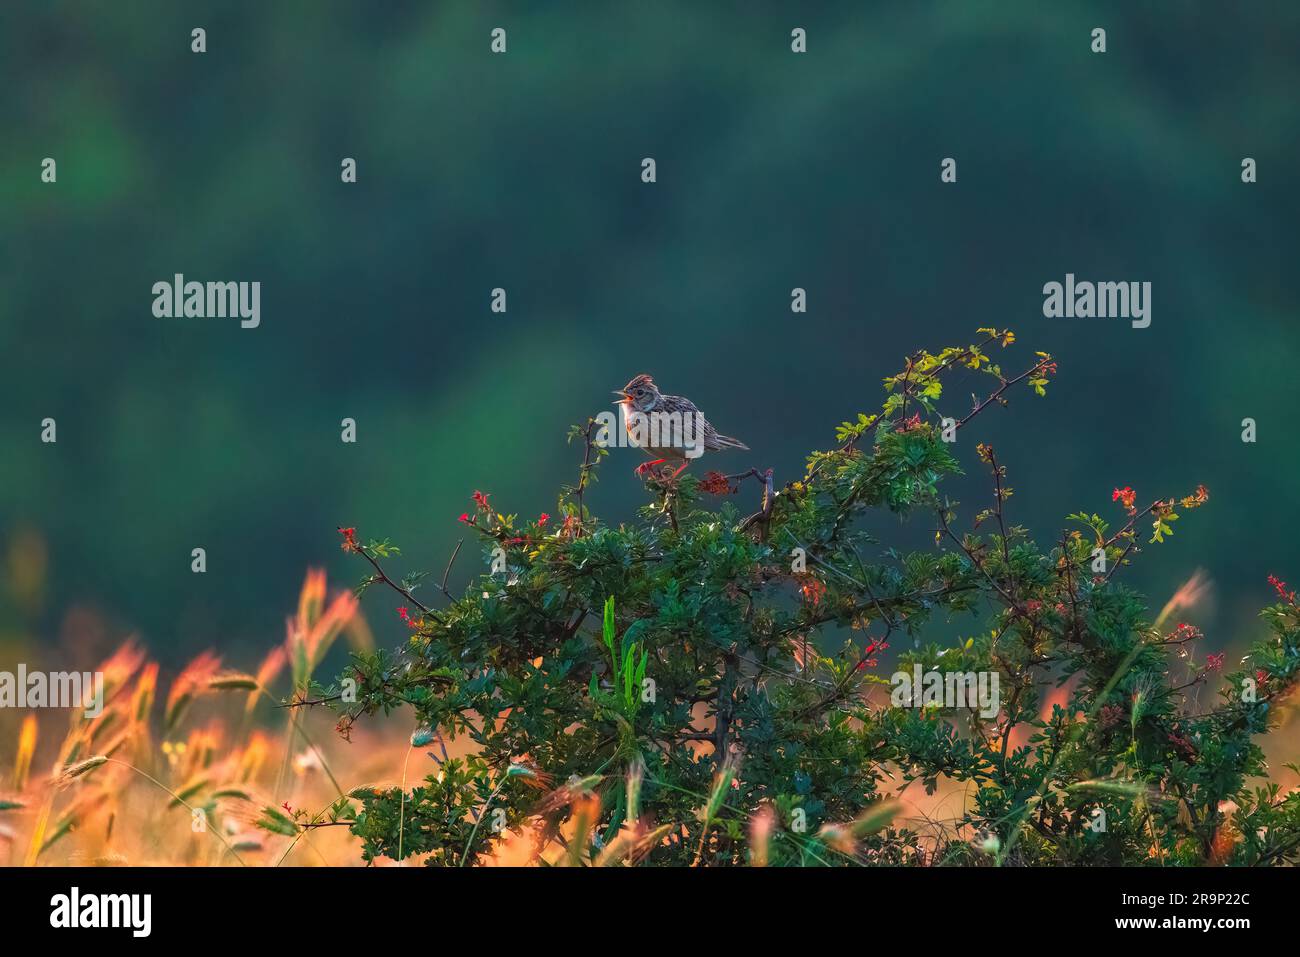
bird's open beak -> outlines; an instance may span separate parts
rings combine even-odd
[[[613,394],[620,397],[612,404],[619,404],[630,399],[630,397],[624,390],[613,390]]]

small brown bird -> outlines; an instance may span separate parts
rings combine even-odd
[[[615,391],[629,442],[656,458],[637,469],[638,474],[669,460],[681,460],[682,464],[670,476],[674,478],[682,472],[693,458],[697,458],[704,452],[732,448],[748,451],[748,446],[737,439],[718,433],[690,400],[683,397],[661,393],[649,375],[641,374],[633,378],[623,389]]]

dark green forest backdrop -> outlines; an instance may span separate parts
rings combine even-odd
[[[977,326],[1005,326],[1061,362],[1049,395],[982,418],[962,443],[992,442],[1010,471],[1012,518],[1047,539],[1075,509],[1119,517],[1110,490],[1131,484],[1143,500],[1209,486],[1211,505],[1180,522],[1169,545],[1149,550],[1133,577],[1159,604],[1199,565],[1215,582],[1217,599],[1198,614],[1212,650],[1242,647],[1271,595],[1265,575],[1300,578],[1296,528],[1297,215],[1300,211],[1300,4],[1040,2],[752,3],[553,4],[394,2],[10,2],[0,11],[0,547],[0,658],[87,646],[104,653],[134,630],[170,665],[210,645],[247,666],[280,637],[306,567],[326,563],[333,583],[352,584],[360,570],[337,546],[340,523],[403,545],[401,568],[442,568],[475,488],[506,512],[554,511],[556,487],[575,473],[566,427],[608,406],[610,390],[646,370],[754,449],[715,460],[728,471],[772,465],[780,482],[798,475],[806,451],[832,443],[835,423],[878,404],[881,382],[912,349],[972,341]],[[262,325],[153,318],[151,285],[180,271],[192,279],[261,281]],[[1041,286],[1070,272],[1083,279],[1151,281],[1153,324],[1043,318]],[[630,474],[639,454],[616,450],[589,502],[608,521],[628,517],[645,494]],[[373,615],[380,641],[396,642],[401,623]],[[342,417],[357,418],[359,443],[339,442]],[[341,158],[358,159],[358,183],[340,183]],[[508,30],[508,53],[489,53],[489,31]],[[490,289],[508,290],[508,313],[489,312]],[[958,183],[940,184],[939,162],[957,158]],[[207,29],[208,53],[190,53],[190,29]],[[790,52],[791,28],[807,29],[809,53]],[[794,286],[808,289],[807,315],[789,311]],[[190,573],[193,547],[207,548],[208,574]],[[40,421],[57,419],[58,444],[40,443]],[[58,159],[57,185],[38,179],[45,156]],[[1244,156],[1258,160],[1259,183],[1240,182]],[[1258,444],[1241,443],[1241,419],[1258,420]],[[1089,32],[1106,27],[1108,52],[1091,53]],[[640,182],[645,156],[657,159],[658,183]],[[970,405],[960,388],[949,397],[955,415]]]

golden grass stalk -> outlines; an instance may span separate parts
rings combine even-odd
[[[574,832],[570,840],[566,861],[570,866],[582,866],[583,852],[589,847],[593,828],[599,816],[602,802],[598,796],[593,795],[575,802],[573,818]]]
[[[24,716],[19,733],[17,751],[15,758],[14,771],[14,789],[20,793],[25,790],[38,738],[38,727],[35,715]]]
[[[296,623],[302,633],[308,633],[319,617],[324,605],[326,593],[326,574],[324,569],[316,568],[307,570],[303,586],[300,592]]]
[[[132,710],[133,720],[140,725],[148,722],[155,696],[159,667],[157,663],[151,663],[145,667],[136,683],[136,687],[132,703]]]
[[[87,731],[86,736],[88,743],[93,744],[102,737],[105,732],[115,726],[121,718],[121,714],[117,709],[110,707],[103,711],[100,716],[92,721]]]
[[[775,813],[770,805],[765,805],[752,816],[750,824],[750,865],[757,867],[764,867],[768,865],[769,855],[770,837],[775,824]]]
[[[205,788],[210,780],[205,776],[200,775],[189,780],[176,791],[172,801],[168,804],[169,809],[183,805],[185,801],[193,797]]]
[[[224,785],[213,790],[211,797],[215,800],[226,799],[244,801],[253,801],[252,791],[236,786]]]
[[[136,773],[169,795],[193,814],[197,810],[168,787],[149,774],[125,761],[105,757],[100,763],[107,761],[126,768]],[[226,839],[221,835],[219,827],[213,826],[205,829],[207,833],[212,833],[231,854],[241,866],[246,866],[246,862],[242,859]]]
[[[62,838],[83,824],[93,814],[109,801],[110,795],[104,791],[78,800],[64,812],[50,829],[40,849],[42,853],[47,850]]]
[[[818,836],[826,844],[843,854],[850,855],[855,852],[857,841],[886,827],[901,810],[902,806],[899,801],[891,799],[874,802],[855,820],[846,825],[840,824],[826,824],[820,830]]]
[[[705,806],[698,813],[702,825],[699,845],[692,866],[698,866],[701,861],[710,826],[725,802],[726,797],[735,778],[736,768],[732,756],[728,755],[715,777],[711,791]]]
[[[722,806],[735,775],[735,768],[729,759],[716,775],[712,789],[702,815],[702,819],[707,827],[717,815]]]
[[[1153,626],[1157,630],[1161,629],[1167,620],[1175,614],[1195,607],[1208,597],[1212,588],[1212,583],[1204,569],[1198,568],[1164,605]]]
[[[614,866],[628,856],[640,837],[639,829],[632,826],[624,826],[601,850],[593,864],[598,867]]]
[[[643,834],[633,847],[629,855],[629,863],[635,866],[645,859],[654,848],[661,845],[671,833],[678,829],[678,824],[669,822]]]
[[[265,733],[258,731],[252,734],[240,757],[238,764],[239,770],[236,778],[241,782],[246,783],[252,781],[258,776],[269,753],[270,743]]]
[[[105,701],[112,700],[137,672],[145,660],[146,654],[138,645],[134,637],[124,642],[97,670],[104,673]]]
[[[109,758],[103,755],[97,755],[76,763],[65,766],[60,769],[56,779],[60,786],[69,786],[74,779],[79,778],[108,762]]]
[[[543,789],[550,786],[552,777],[528,765],[517,763],[511,763],[489,795],[479,813],[465,846],[459,866],[464,867],[469,859],[473,844],[482,822],[487,816],[493,802],[504,786],[512,779],[519,778],[525,783],[535,788]],[[555,793],[563,793],[567,796],[571,793],[568,788],[560,788]],[[554,793],[547,797],[555,797]]]
[[[307,574],[300,596],[297,615],[288,621],[285,645],[291,665],[294,688],[306,688],[311,676],[343,629],[353,621],[359,611],[359,602],[352,592],[341,592],[325,607],[326,590],[325,573],[322,569],[310,569]]]
[[[176,726],[196,695],[205,688],[209,680],[216,674],[220,667],[220,659],[210,651],[204,651],[185,667],[173,683],[170,689],[164,713],[164,730],[169,732]]]
[[[412,751],[415,746],[416,734],[413,734],[410,745],[407,749],[404,757],[400,787],[399,822],[398,861],[402,859],[403,855],[404,827],[404,816],[406,792],[405,792],[409,760]]]
[[[288,655],[283,645],[277,645],[266,657],[259,667],[255,677],[257,687],[248,696],[245,707],[245,715],[251,715],[259,699],[259,692],[273,683],[288,661]]]
[[[215,691],[238,690],[247,690],[256,691],[260,685],[254,676],[242,673],[230,672],[216,675],[209,679],[207,686],[208,690]]]
[[[678,826],[673,823],[669,823],[647,831],[640,825],[626,826],[606,846],[596,858],[595,866],[613,866],[621,862],[626,858],[629,865],[636,865],[673,830]]]
[[[46,789],[45,797],[37,814],[34,826],[29,837],[28,848],[24,858],[24,866],[34,866],[41,852],[45,834],[53,808],[56,791],[60,789],[56,786]],[[69,729],[60,747],[59,757],[55,764],[56,769],[71,764],[79,750],[81,739],[78,712],[74,712]]]
[[[645,765],[642,756],[638,755],[630,764],[626,779],[626,819],[635,823],[640,817],[640,800],[645,771]]]

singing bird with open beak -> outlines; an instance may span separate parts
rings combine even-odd
[[[624,426],[629,442],[655,458],[637,469],[638,474],[667,461],[681,461],[681,465],[670,475],[674,478],[686,468],[690,461],[708,451],[716,451],[729,448],[748,450],[748,446],[737,439],[718,433],[691,401],[681,396],[662,394],[649,375],[640,373],[622,389],[613,391],[619,397],[615,403],[620,407]]]

